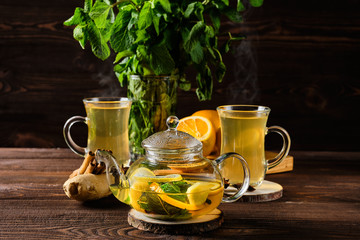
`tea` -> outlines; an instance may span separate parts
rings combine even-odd
[[[77,154],[84,157],[90,151],[94,152],[99,149],[111,150],[113,154],[116,158],[119,165],[129,166],[130,161],[128,132],[128,125],[131,102],[128,98],[110,97],[101,97],[99,98],[89,98],[83,99],[83,101],[87,115],[87,117],[79,116],[74,116],[68,119],[64,126],[63,131],[64,138],[67,144],[72,151]],[[88,125],[88,134],[87,147],[81,147],[74,142],[71,136],[70,132],[72,125],[79,122],[84,123]]]
[[[228,116],[223,113],[220,117],[222,125],[222,136],[221,153],[230,152],[235,152],[241,154],[246,160],[249,166],[250,174],[250,186],[254,187],[258,185],[263,181],[266,169],[266,163],[264,153],[264,141],[267,118],[267,116],[251,117],[253,116]],[[225,179],[230,179],[230,183],[233,184],[241,183],[243,179],[243,173],[241,163],[235,159],[230,158],[223,163],[220,167],[222,174]]]
[[[164,182],[158,182],[138,181],[132,184],[130,188],[122,188],[115,185],[111,185],[110,188],[115,197],[116,197],[121,201],[131,205],[136,210],[143,213],[149,217],[160,219],[170,219],[175,220],[186,219],[205,214],[213,210],[221,203],[223,195],[224,189],[221,185],[221,182],[212,182],[201,180],[197,180],[193,179],[189,180],[184,179],[180,181]],[[201,186],[201,190],[198,189],[190,193],[189,189],[195,186]]]
[[[225,105],[217,108],[220,117],[222,134],[221,147],[221,153],[228,152],[235,152],[243,156],[248,163],[250,174],[250,186],[255,187],[260,186],[264,178],[267,170],[272,168],[279,164],[288,154],[290,147],[290,137],[286,131],[286,130],[278,126],[266,127],[267,120],[270,112],[270,108],[264,106],[248,105]],[[220,167],[222,174],[225,179],[230,179],[230,184],[237,184],[242,183],[243,173],[243,168],[235,159],[224,161]],[[274,132],[282,136],[283,142],[283,147],[279,154],[274,158],[269,160],[265,159],[265,151],[264,147],[265,141],[265,134],[271,133]]]
[[[101,149],[112,150],[114,157],[119,161],[117,162],[123,163],[129,160],[128,124],[128,120],[130,108],[129,104],[123,104],[126,106],[114,102],[114,104],[108,103],[106,107],[98,106],[99,104],[88,103],[86,106],[88,130],[88,145],[87,149],[90,151],[94,151],[97,149]]]

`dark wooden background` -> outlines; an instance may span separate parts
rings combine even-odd
[[[360,97],[360,26],[359,1],[351,0],[338,1],[332,0],[305,1],[265,0],[263,8],[250,10],[245,17],[246,22],[242,25],[225,24],[224,27],[245,33],[249,38],[234,47],[234,54],[224,57],[229,70],[223,83],[217,84],[211,101],[198,102],[193,89],[189,92],[179,91],[178,117],[183,117],[197,110],[207,108],[215,109],[219,104],[256,104],[267,105],[272,109],[268,125],[280,125],[288,130],[292,138],[292,150],[360,151],[359,103]],[[103,62],[93,56],[89,49],[84,51],[72,36],[72,29],[63,26],[62,22],[72,15],[76,6],[82,6],[83,0],[61,0],[47,1],[41,0],[25,1],[1,0],[0,5],[0,147],[66,147],[62,134],[63,123],[71,116],[85,114],[81,100],[85,97],[116,95],[125,95],[125,90],[120,88],[112,70],[112,60]],[[75,126],[73,131],[80,144],[85,145],[86,126]],[[278,143],[278,139],[273,137],[268,142],[274,142],[275,147]]]

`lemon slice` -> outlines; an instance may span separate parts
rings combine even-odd
[[[197,162],[185,164],[169,164],[168,167],[174,170],[179,170],[185,172],[196,171],[200,169],[206,168],[210,163],[206,161],[200,161],[202,162]]]
[[[155,173],[154,176],[150,176],[136,175],[134,177],[135,179],[140,181],[155,182],[167,182],[180,181],[182,180],[182,176],[179,174],[173,174],[161,176],[155,176]]]
[[[132,185],[129,192],[130,201],[130,205],[135,209],[139,211],[144,211],[140,206],[138,202],[139,198],[141,197],[142,193],[148,191],[149,189],[149,185],[147,182],[143,182],[139,181],[132,184]]]
[[[187,189],[187,193],[189,202],[191,205],[199,205],[204,204],[208,196],[212,189],[214,189],[214,190],[219,187],[219,184],[218,183],[206,182],[197,182]]]
[[[222,188],[220,183],[213,183],[215,182],[209,184],[211,184],[214,186],[210,187],[210,189],[209,196],[218,194],[219,192],[223,190],[223,186]]]
[[[129,179],[132,183],[134,179],[140,176],[143,177],[151,177],[155,176],[154,171],[153,173],[150,169],[143,167],[141,167],[137,169],[129,176]]]

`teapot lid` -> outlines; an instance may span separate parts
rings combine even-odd
[[[182,150],[181,152],[189,150],[194,151],[200,151],[202,148],[202,143],[198,140],[189,134],[181,131],[177,131],[177,127],[179,123],[179,119],[175,116],[169,116],[166,121],[168,129],[164,131],[155,133],[142,141],[142,146],[145,150],[150,151],[154,150],[171,151],[171,152],[176,151]]]

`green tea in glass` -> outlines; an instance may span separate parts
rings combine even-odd
[[[98,149],[103,149],[110,150],[116,158],[119,164],[129,165],[130,157],[129,151],[128,128],[129,114],[131,105],[131,101],[127,98],[111,97],[105,97],[101,98],[87,98],[83,100],[85,107],[87,117],[77,116],[71,118],[64,124],[64,137],[70,149],[78,155],[83,156],[90,151],[94,152]],[[71,126],[77,122],[83,122],[87,124],[88,128],[88,132],[87,147],[85,148],[79,146],[71,139],[70,130]]]
[[[288,154],[290,147],[290,138],[286,130],[278,126],[266,127],[267,120],[270,112],[270,108],[262,106],[240,105],[229,105],[225,106],[219,106],[217,110],[219,114],[221,125],[221,153],[230,152],[235,152],[243,156],[246,160],[249,166],[250,174],[250,186],[255,187],[260,186],[264,179],[267,170],[272,168],[279,164]],[[242,168],[236,159],[229,159],[220,166],[222,175],[227,179],[230,179],[230,184],[238,184],[242,182],[243,177]],[[281,152],[273,159],[269,160],[265,159],[265,139],[266,133],[275,132],[281,135],[283,139],[283,146]]]

